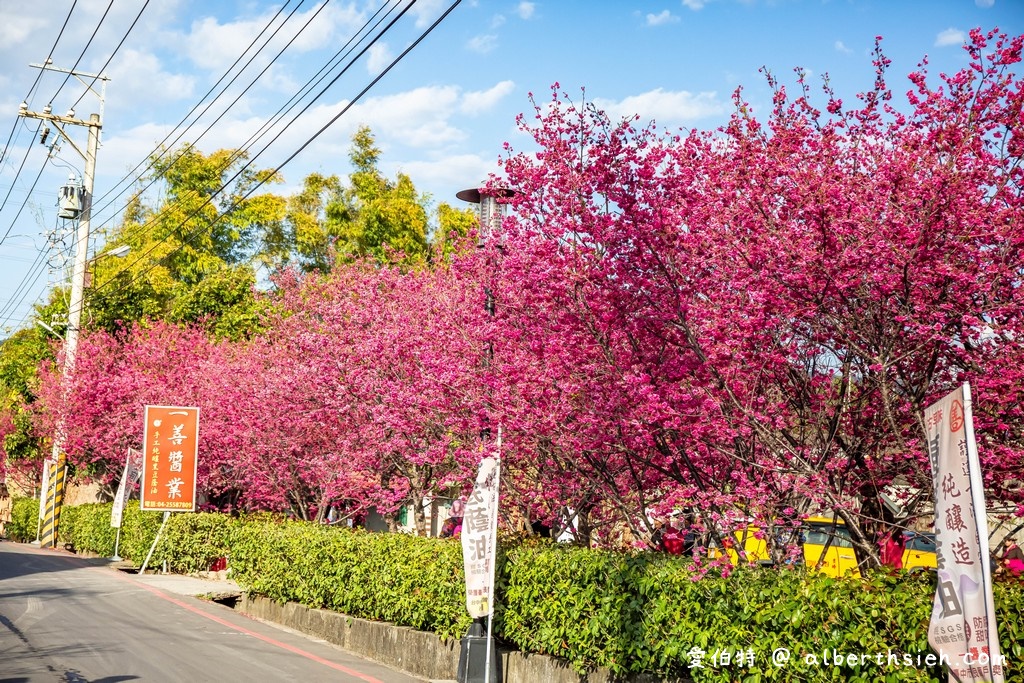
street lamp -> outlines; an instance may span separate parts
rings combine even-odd
[[[121,245],[109,251],[101,253],[92,259],[94,262],[102,258],[109,256],[120,258],[125,257],[131,250],[130,245]]]
[[[489,242],[495,242],[499,247],[504,246],[504,235],[502,223],[508,203],[500,200],[510,199],[516,192],[508,188],[494,187],[482,187],[465,189],[457,193],[456,197],[464,201],[478,205],[479,226],[478,247],[483,247]]]
[[[493,524],[488,555],[491,563],[486,630],[481,616],[475,618],[467,633],[460,641],[460,654],[457,672],[457,683],[497,683],[499,661],[495,655],[494,639],[491,632],[493,617],[496,581],[494,575],[497,558],[496,546],[496,510]],[[503,250],[505,239],[502,223],[507,205],[506,200],[514,195],[514,190],[497,187],[482,187],[463,190],[456,194],[457,198],[478,205],[479,228],[477,246],[484,247],[490,243]],[[491,286],[485,286],[485,310],[492,318],[495,313],[495,297]],[[485,363],[490,366],[493,359],[493,343],[487,341]],[[481,442],[486,443],[490,437],[490,426],[484,426],[481,430]],[[501,434],[499,426],[498,443],[500,449]],[[494,502],[495,508],[501,496],[497,496]],[[500,472],[500,464],[495,471]],[[494,486],[501,486],[499,481]]]

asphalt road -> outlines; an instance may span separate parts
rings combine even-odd
[[[348,653],[330,644],[245,617],[226,606],[165,590],[152,581],[116,570],[103,560],[86,560],[67,553],[0,541],[0,683],[113,683],[123,681],[146,681],[162,683],[245,683],[304,682],[424,683],[420,680]]]

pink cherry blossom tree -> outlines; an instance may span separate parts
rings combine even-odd
[[[646,506],[696,507],[713,521],[738,511],[762,520],[776,518],[789,508],[834,510],[848,522],[864,554],[875,554],[868,532],[874,523],[894,521],[881,501],[886,486],[897,481],[926,494],[930,488],[919,420],[924,406],[965,379],[977,388],[983,461],[991,496],[1016,500],[1021,465],[1019,360],[1021,327],[1021,80],[1013,72],[1020,59],[1021,39],[975,33],[968,48],[973,62],[961,72],[930,84],[924,65],[912,77],[906,112],[895,108],[885,78],[888,61],[877,51],[875,88],[849,110],[826,89],[826,114],[816,109],[802,75],[794,98],[775,80],[774,108],[762,124],[737,92],[735,115],[721,131],[677,136],[608,119],[602,112],[558,96],[536,110],[535,124],[520,121],[541,151],[534,154],[508,152],[505,181],[515,188],[517,248],[505,263],[509,282],[528,282],[529,298],[502,291],[511,309],[504,322],[530,343],[534,369],[545,366],[547,377],[525,372],[515,378],[532,400],[549,399],[564,433],[545,431],[552,472],[570,462],[602,501],[613,501],[623,519],[642,519]]]

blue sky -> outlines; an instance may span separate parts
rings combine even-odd
[[[116,225],[131,174],[164,139],[195,142],[202,151],[249,146],[259,168],[282,166],[285,183],[271,190],[288,194],[311,172],[346,174],[351,135],[360,124],[370,125],[382,150],[381,169],[390,176],[401,170],[436,201],[458,204],[454,193],[476,184],[494,170],[506,140],[518,150],[530,150],[530,142],[515,130],[515,115],[530,111],[529,92],[546,101],[553,83],[576,98],[581,90],[615,117],[636,114],[665,128],[715,128],[727,119],[734,89],[740,85],[757,113],[770,99],[761,66],[792,86],[794,66],[806,68],[816,86],[824,73],[847,103],[874,82],[871,52],[877,34],[891,60],[890,83],[898,94],[909,89],[904,76],[927,54],[933,73],[955,71],[966,62],[961,42],[972,27],[1024,34],[1024,0],[537,0],[464,0],[386,73],[381,73],[454,3],[449,0],[420,0],[358,60],[344,54],[340,64],[352,63],[314,103],[326,80],[301,101],[311,106],[293,122],[290,113],[267,136],[251,143],[252,135],[295,95],[383,5],[400,12],[409,1],[221,0],[0,0],[0,144],[6,144],[0,175],[0,281],[0,331],[31,324],[31,308],[54,283],[67,282],[70,236],[51,242],[44,234],[65,227],[56,218],[56,193],[71,172],[82,172],[82,160],[66,143],[46,162],[47,148],[38,143],[37,121],[17,117],[22,100],[35,112],[49,104],[60,115],[73,106],[79,119],[99,110],[99,99],[61,73],[45,72],[34,89],[38,69],[55,43],[53,66],[108,75],[102,114],[103,142],[98,156],[93,225],[98,231]],[[229,69],[268,24],[281,29],[245,70]],[[224,74],[239,74],[224,96],[203,98]],[[85,129],[69,126],[68,132],[84,150]],[[208,112],[200,116],[188,112],[213,100]],[[310,137],[336,116],[336,120],[311,143]]]

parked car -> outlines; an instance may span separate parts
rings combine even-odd
[[[849,531],[842,520],[821,516],[812,516],[803,521],[799,536],[802,560],[805,565],[833,577],[859,577],[859,559]],[[736,530],[723,538],[724,548],[714,546],[707,548],[707,556],[712,560],[725,554],[734,566],[744,563],[767,565],[772,564],[771,556],[765,536],[759,527],[752,525]],[[935,535],[931,533],[911,531],[904,531],[902,535],[902,568],[908,570],[936,569],[937,564]]]
[[[928,569],[933,570],[937,568],[937,547],[934,533],[910,531],[903,532],[904,548],[902,559],[903,569],[910,570],[917,570]]]
[[[810,517],[805,520],[802,544],[804,562],[808,567],[817,568],[823,573],[836,577],[847,576],[860,577],[858,560],[850,532],[841,519],[833,519],[829,517]]]

